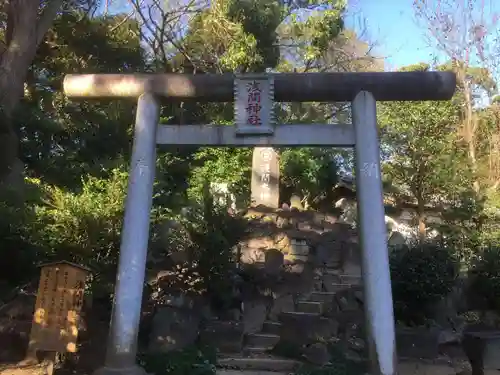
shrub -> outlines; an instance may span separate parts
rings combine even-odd
[[[458,272],[457,262],[455,256],[449,249],[433,243],[426,243],[406,246],[394,251],[390,254],[390,263],[395,315],[396,319],[408,325],[422,325],[427,319],[432,318],[429,314],[429,307],[450,293],[455,282]]]
[[[481,300],[482,306],[486,309],[492,309],[500,311],[500,247],[489,246],[480,250],[479,252],[471,262],[469,292],[477,299]]]
[[[245,233],[246,222],[242,217],[228,215],[227,208],[216,204],[210,194],[207,187],[204,191],[204,195],[201,207],[191,212],[185,225],[191,243],[187,248],[201,282],[202,292],[207,294],[211,301],[223,309],[230,304],[233,289],[236,266],[234,249]]]
[[[138,356],[140,365],[149,373],[153,373],[157,375],[215,375],[216,371],[215,365],[216,361],[215,353],[211,350],[204,348],[201,349],[193,346],[185,349],[166,353],[144,354]]]

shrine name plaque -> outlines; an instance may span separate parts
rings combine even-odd
[[[236,135],[270,135],[274,134],[274,113],[273,109],[274,97],[274,81],[272,77],[265,74],[246,74],[242,75],[237,75],[234,81],[234,112],[236,127]]]

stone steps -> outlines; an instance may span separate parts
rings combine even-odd
[[[304,316],[317,317],[322,315],[318,313],[305,312],[291,311],[290,311],[286,311],[281,313],[283,315],[300,316]]]
[[[240,356],[231,356],[233,357],[218,358],[218,367],[222,369],[241,370],[266,371],[275,372],[282,372],[289,373],[294,371],[301,363],[293,360],[287,359],[268,357],[257,357],[251,358]]]
[[[355,285],[362,285],[362,278],[361,276],[347,275],[340,275],[340,279],[343,284],[348,284],[352,286]]]
[[[323,281],[323,285],[325,290],[328,292],[334,293],[339,292],[343,290],[349,289],[351,286],[351,284],[342,283],[332,282],[327,282]]]
[[[309,296],[308,300],[312,302],[331,302],[336,294],[336,292],[314,292]]]
[[[282,324],[278,322],[270,321],[265,321],[263,326],[262,333],[272,334],[279,335],[280,333],[281,328]]]
[[[248,357],[248,358],[252,358],[258,356],[264,356],[269,355],[270,351],[274,348],[272,347],[257,347],[247,346],[242,349],[242,354]]]
[[[264,348],[267,350],[273,349],[280,339],[280,336],[276,334],[262,333],[256,333],[252,334],[247,334],[245,340],[246,348]]]
[[[297,312],[310,313],[322,314],[324,305],[323,302],[311,301],[302,300],[297,302],[296,309]]]

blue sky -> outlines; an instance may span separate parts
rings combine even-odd
[[[358,30],[365,28],[369,30],[367,41],[378,42],[376,54],[386,58],[386,69],[392,70],[402,66],[422,62],[431,62],[433,57],[437,55],[436,51],[430,46],[425,36],[425,29],[417,25],[413,9],[413,0],[348,0],[351,15],[346,19],[347,27]],[[489,28],[500,27],[500,0],[482,0],[476,2],[475,8],[480,9],[483,4],[485,21]],[[459,8],[467,0],[455,0]],[[497,18],[497,24],[492,23],[493,18]],[[366,27],[359,21],[363,19],[366,23]],[[443,54],[438,54],[441,58],[443,61]],[[474,18],[479,19],[477,12]]]
[[[368,40],[377,42],[376,49],[376,54],[386,57],[386,63],[389,69],[392,69],[422,61],[430,61],[432,58],[433,50],[429,46],[425,38],[423,29],[417,26],[413,13],[412,4],[413,0],[355,0],[350,4],[351,10],[354,14],[349,16],[346,21],[348,27],[358,30],[364,29],[363,21],[368,31]]]

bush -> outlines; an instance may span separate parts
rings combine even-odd
[[[187,212],[181,223],[186,232],[186,250],[189,255],[189,264],[198,277],[199,283],[197,287],[198,293],[205,294],[211,302],[223,310],[230,305],[233,293],[236,267],[235,248],[245,233],[246,227],[246,222],[242,217],[229,215],[226,208],[217,204],[210,195],[206,183],[203,199],[200,205]]]
[[[200,349],[196,347],[191,347],[185,349],[166,353],[148,354],[143,354],[138,356],[140,365],[149,373],[153,373],[157,375],[215,375],[216,371],[215,365],[216,363],[216,357],[214,351],[204,348]]]
[[[500,247],[489,246],[482,249],[471,262],[469,292],[475,298],[481,301],[481,305],[486,309],[491,309],[500,311]]]
[[[394,308],[396,319],[408,325],[421,325],[429,319],[429,307],[450,293],[458,274],[458,263],[453,253],[448,249],[433,243],[426,243],[406,246],[394,251],[390,254],[390,262],[392,286],[394,302]]]

